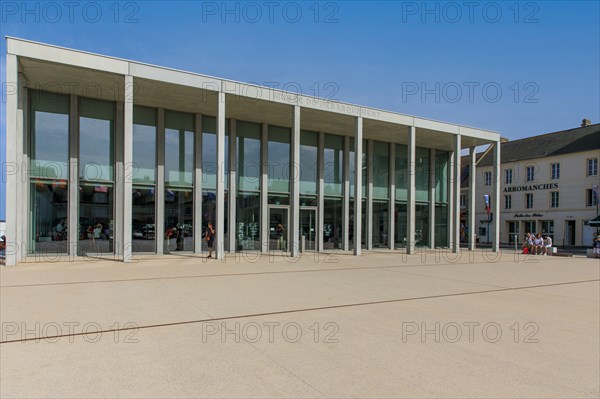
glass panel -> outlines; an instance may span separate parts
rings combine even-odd
[[[156,179],[156,144],[157,140],[156,115],[156,110],[152,108],[138,106],[134,106],[133,115],[133,160],[134,166],[132,179],[134,183],[139,183],[154,184]]]
[[[350,187],[351,197],[354,198],[354,179],[355,169],[354,153],[354,138],[350,138],[349,161],[349,169]],[[362,155],[362,197],[365,198],[366,196],[366,185],[367,183],[366,178],[367,156],[366,152],[367,150],[366,140],[363,140]]]
[[[179,189],[169,188],[165,190],[165,203],[164,207],[165,217],[165,235],[164,252],[167,253],[173,251],[193,251],[194,247],[193,236],[193,197],[191,189]]]
[[[290,192],[290,129],[273,126],[269,126],[268,139],[268,191],[273,192]]]
[[[407,207],[406,203],[395,203],[395,235],[394,239],[396,248],[401,247],[406,247],[407,229]]]
[[[236,225],[236,239],[237,251],[257,251],[261,250],[260,231],[260,197],[259,193],[250,193],[238,192],[237,198]]]
[[[81,98],[79,105],[80,106],[79,113],[80,117],[79,122],[80,138],[79,152],[80,178],[83,180],[102,181],[112,181],[114,169],[114,132],[115,104],[111,102]]]
[[[429,201],[429,168],[430,170],[429,160],[430,150],[423,148],[416,148],[415,171],[416,175],[415,176],[416,193],[415,194],[416,201],[420,201],[425,202]]]
[[[260,132],[261,128],[260,124],[237,121],[237,159],[238,181],[238,190],[243,190],[260,191],[260,186],[261,167],[260,162]]]
[[[373,201],[373,248],[389,248],[389,205],[389,201]]]
[[[324,157],[324,183],[325,195],[342,195],[343,169],[343,137],[329,134],[325,134]]]
[[[209,189],[216,189],[217,159],[217,152],[216,119],[215,117],[202,116],[202,128],[203,132],[202,137],[202,187]]]
[[[435,247],[446,247],[449,245],[448,236],[448,206],[445,204],[436,205],[435,212]]]
[[[136,253],[145,252],[156,252],[156,244],[155,205],[155,187],[133,186],[132,211],[132,251]]]
[[[88,184],[81,184],[79,188],[79,228],[80,238],[79,249],[81,254],[103,254],[114,253],[113,232],[114,227],[113,210],[113,200],[114,190],[111,185],[101,184]]]
[[[288,208],[277,208],[269,207],[269,251],[279,251],[288,252]]]
[[[415,246],[429,246],[429,204],[421,204],[417,203],[415,209]]]
[[[290,204],[290,200],[289,195],[269,195],[268,198],[268,204],[277,205],[288,205]]]
[[[44,92],[31,91],[30,98],[31,109],[30,113],[31,151],[31,172],[32,176],[54,179],[68,179],[69,139],[69,97],[67,96]]]
[[[194,134],[193,130],[194,120],[194,115],[171,111],[165,111],[165,185],[191,186],[193,184],[192,180],[194,164]]]
[[[217,229],[216,228],[216,191],[203,191],[202,196],[202,237],[205,237],[205,232],[207,231],[209,222],[213,222],[213,228]],[[207,241],[203,239],[202,242],[202,251],[208,251]],[[214,246],[213,249],[217,249]]]
[[[316,196],[300,196],[300,206],[316,206],[318,205],[317,198]]]
[[[361,227],[362,225],[361,234],[361,248],[366,248],[366,238],[367,234],[366,223],[366,201],[364,198],[362,201],[362,209],[361,207],[362,214],[362,218]],[[349,208],[350,215],[349,228],[349,244],[351,248],[354,248],[354,199],[351,198]]]
[[[388,143],[378,142],[373,142],[373,198],[378,198],[385,199],[389,197],[389,147]]]
[[[318,134],[315,132],[305,131],[301,131],[300,144],[300,194],[316,194],[317,190],[317,176],[318,138]]]
[[[395,171],[396,175],[395,177],[396,199],[399,201],[407,201],[408,197],[408,156],[407,152],[409,148],[405,145],[396,144],[395,161]]]
[[[449,154],[446,152],[436,152],[436,166],[435,177],[436,181],[435,188],[436,197],[435,201],[439,203],[448,203],[448,170]]]
[[[67,181],[46,181],[32,180],[31,184],[30,233],[30,252],[42,254],[52,257],[52,254],[68,254],[68,190]]]
[[[302,245],[302,237],[304,237],[304,251],[316,251],[316,233],[317,229],[316,222],[316,209],[301,209],[300,212],[299,236],[300,240],[300,244]]]
[[[342,208],[343,206],[343,202],[341,198],[324,198],[324,216],[323,235],[324,249],[342,249],[343,216]]]

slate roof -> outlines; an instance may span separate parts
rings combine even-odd
[[[506,142],[501,144],[501,164],[505,163],[547,157],[600,149],[600,123],[584,127],[580,127],[526,138]],[[493,151],[490,151],[478,164],[478,166],[488,166],[493,164]]]

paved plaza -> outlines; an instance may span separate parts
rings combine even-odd
[[[597,398],[600,394],[600,262],[596,259],[515,255],[505,250],[500,256],[479,250],[456,255],[437,252],[425,252],[407,256],[400,253],[367,253],[359,257],[343,254],[305,254],[297,261],[280,256],[230,255],[224,262],[183,254],[154,259],[148,256],[128,265],[110,260],[24,263],[16,267],[0,267],[2,340],[0,347],[0,397],[5,398],[86,397],[90,398],[215,397],[223,398],[386,397],[458,397]]]

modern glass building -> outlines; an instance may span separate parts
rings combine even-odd
[[[216,225],[216,257],[223,258],[226,252],[278,252],[297,257],[302,251],[367,251],[399,249],[411,254],[419,247],[459,249],[460,154],[462,149],[498,143],[498,133],[313,97],[14,38],[7,38],[7,174],[6,265],[30,259],[74,258],[80,256],[108,256],[129,261],[138,254],[201,253],[207,250],[203,235],[210,220]],[[499,171],[499,151],[495,151],[494,170]]]

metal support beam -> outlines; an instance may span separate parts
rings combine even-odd
[[[71,94],[70,99],[69,122],[69,168],[68,209],[68,232],[77,232],[68,234],[69,257],[73,259],[77,257],[79,253],[79,208],[78,204],[79,200],[79,164],[78,160],[79,149],[78,96]]]
[[[21,165],[18,164],[17,151],[17,138],[19,134],[17,125],[18,111],[18,67],[16,55],[10,54],[6,54],[6,83],[7,87],[6,102],[6,185],[6,230],[5,234],[6,238],[5,261],[6,266],[15,266],[17,262],[17,257],[22,243],[18,243],[17,228],[17,224],[23,222],[17,219],[17,190],[12,189],[19,186],[19,169]],[[8,87],[12,91],[8,94]]]
[[[317,219],[318,227],[317,225],[318,237],[318,251],[324,251],[324,240],[323,236],[324,222],[324,132],[318,132],[318,146],[317,171],[318,175],[317,200],[318,205],[317,210],[318,214]]]
[[[407,147],[408,157],[408,168],[407,213],[407,254],[414,254],[415,250],[415,234],[416,212],[416,127],[412,125],[409,129],[409,142]]]
[[[470,163],[469,168],[469,190],[468,209],[469,207],[468,216],[468,250],[475,250],[476,246],[476,225],[475,220],[476,206],[475,208],[476,200],[476,147],[470,147],[469,154],[470,155],[469,160]]]
[[[215,253],[217,259],[222,260],[224,257],[224,248],[225,244],[224,240],[225,220],[225,153],[225,125],[226,121],[225,117],[226,113],[225,106],[225,102],[226,96],[224,92],[219,92],[217,98],[217,159],[217,175],[216,183],[217,187],[216,204],[216,249]]]
[[[198,113],[195,114],[194,139],[194,186],[193,193],[194,209],[193,220],[194,254],[202,254],[202,221],[203,217],[202,208],[202,139],[202,115]]]
[[[435,168],[436,162],[436,149],[430,149],[429,177],[429,249],[435,249],[435,222],[436,224],[435,215],[436,193],[436,172]]]
[[[356,117],[354,145],[355,159],[355,183],[354,188],[355,192],[354,201],[354,230],[353,234],[354,250],[354,255],[358,256],[361,255],[361,243],[362,231],[361,227],[362,219],[362,147],[363,125],[363,121],[362,117]]]
[[[122,236],[123,245],[122,254],[124,262],[130,262],[132,258],[132,199],[133,159],[133,117],[134,85],[133,76],[125,75],[125,94],[123,106],[124,115],[123,116],[123,173],[124,171],[123,180],[123,238]]]
[[[389,203],[388,220],[389,224],[388,229],[388,245],[390,250],[393,250],[395,247],[395,197],[396,192],[395,188],[396,176],[395,164],[396,144],[394,143],[389,143]]]
[[[165,221],[164,201],[165,195],[165,127],[164,108],[158,108],[157,113],[157,173],[155,197],[156,209],[156,221],[155,233],[157,254],[164,254]]]
[[[228,161],[229,170],[228,205],[229,209],[228,218],[228,227],[229,253],[235,253],[236,249],[236,213],[237,185],[236,187],[237,179],[237,172],[236,168],[237,162],[237,156],[236,151],[237,145],[237,121],[232,118],[229,121],[229,149],[228,147],[229,155]]]
[[[366,225],[365,227],[367,232],[366,245],[367,250],[373,250],[373,144],[373,140],[367,140],[367,188],[366,211]]]
[[[343,175],[344,177],[343,188],[343,238],[342,247],[344,251],[349,251],[349,237],[350,215],[350,191],[349,168],[349,160],[350,136],[344,136],[343,141]],[[319,224],[319,231],[322,232],[322,226]]]
[[[453,207],[455,225],[453,230],[454,240],[453,253],[458,253],[460,250],[460,233],[461,229],[460,216],[460,205],[461,183],[461,135],[457,134],[454,138],[454,147],[455,157],[454,174],[455,178],[454,183],[455,186],[454,191],[454,209]]]
[[[299,255],[300,245],[299,237],[300,215],[300,201],[299,197],[300,193],[300,127],[301,107],[296,104],[293,108],[292,135],[291,140],[291,168],[290,172],[291,188],[291,246],[291,256],[295,257]]]
[[[494,205],[493,220],[494,233],[493,236],[493,252],[499,252],[500,236],[500,192],[501,188],[500,186],[501,158],[501,144],[499,140],[495,145],[494,150],[494,200],[493,207]]]
[[[261,126],[261,169],[260,192],[260,215],[261,221],[260,225],[261,251],[266,254],[269,250],[269,232],[268,209],[268,124],[264,123]]]

